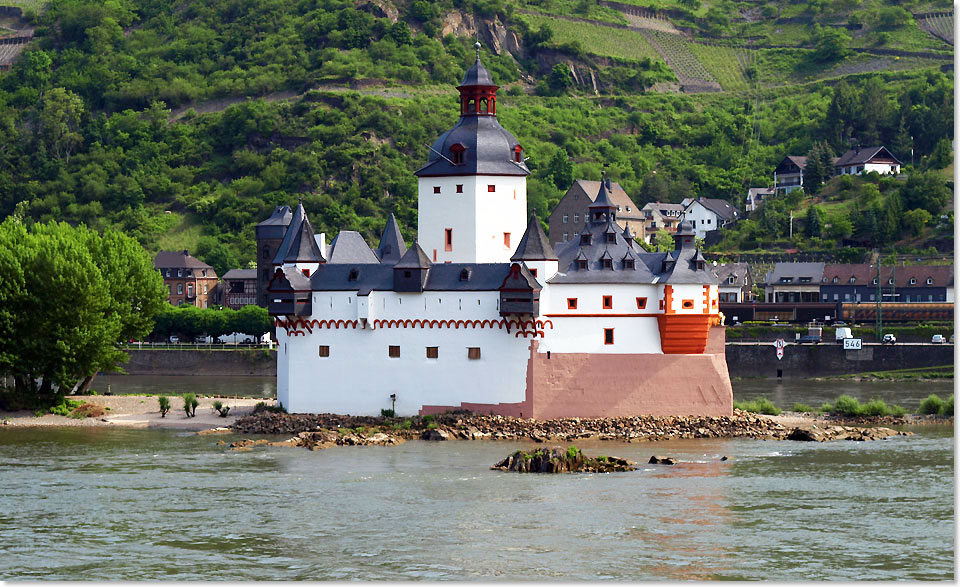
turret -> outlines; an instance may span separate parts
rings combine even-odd
[[[327,262],[315,238],[315,234],[308,219],[301,200],[295,210],[288,229],[281,243],[273,260],[273,265],[286,268],[294,266],[305,275],[309,277],[321,264]]]
[[[558,272],[558,259],[545,234],[534,209],[533,214],[530,219],[526,230],[514,254],[510,260],[514,262],[522,262],[539,282],[544,283]]]

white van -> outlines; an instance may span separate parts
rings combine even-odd
[[[853,338],[852,331],[850,327],[836,327],[835,341],[842,344],[844,339]]]

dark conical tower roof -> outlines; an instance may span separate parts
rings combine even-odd
[[[480,44],[478,41],[474,46],[477,52],[477,56],[475,64],[467,70],[461,83],[459,88],[474,86],[496,87],[488,70],[481,63],[479,54],[480,48]]]
[[[610,199],[610,192],[612,189],[609,178],[604,177],[601,182],[597,197],[588,207],[592,211],[616,210],[616,204]]]
[[[406,252],[407,248],[401,234],[399,226],[393,213],[391,213],[387,222],[381,238],[380,244],[376,252],[377,256],[382,264],[394,264],[398,262]]]
[[[540,260],[557,260],[557,257],[544,232],[535,212],[530,219],[528,226],[514,254],[511,258],[511,261],[521,261],[525,260],[529,261]]]
[[[315,234],[307,217],[301,200],[294,213],[287,231],[273,260],[273,264],[280,265],[285,263],[306,262],[322,263],[326,261],[315,239]]]
[[[432,264],[429,258],[420,246],[416,241],[413,246],[401,257],[394,267],[396,269],[426,269],[431,268]]]

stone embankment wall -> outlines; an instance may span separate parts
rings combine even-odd
[[[885,371],[948,365],[954,362],[954,345],[912,345],[908,344],[886,345],[866,345],[860,351],[843,350],[842,345],[834,343],[823,343],[815,345],[786,345],[782,360],[777,359],[775,345],[771,344],[746,345],[728,344],[726,348],[727,366],[731,377],[777,377],[779,372],[784,378],[806,378],[831,375],[851,374],[874,371]]]
[[[131,360],[123,366],[128,375],[179,375],[218,376],[276,376],[276,351],[264,349],[218,350],[175,350],[141,349],[128,351]]]

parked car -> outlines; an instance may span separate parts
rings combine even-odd
[[[175,344],[180,342],[180,340],[178,336],[170,336],[169,338],[169,342]]]
[[[943,344],[946,342],[946,338],[941,334],[935,334],[932,338],[931,343],[936,344]]]
[[[810,334],[801,336],[798,342],[801,344],[809,343],[813,344],[817,344],[821,342],[821,336],[817,335],[808,335]]]
[[[897,341],[896,336],[892,334],[885,334],[882,339],[882,344],[895,344]]]
[[[837,343],[843,344],[843,340],[849,338],[853,338],[852,332],[851,328],[847,327],[836,327],[835,339]]]
[[[949,341],[950,344],[954,344],[955,340],[955,334],[951,334]]]

